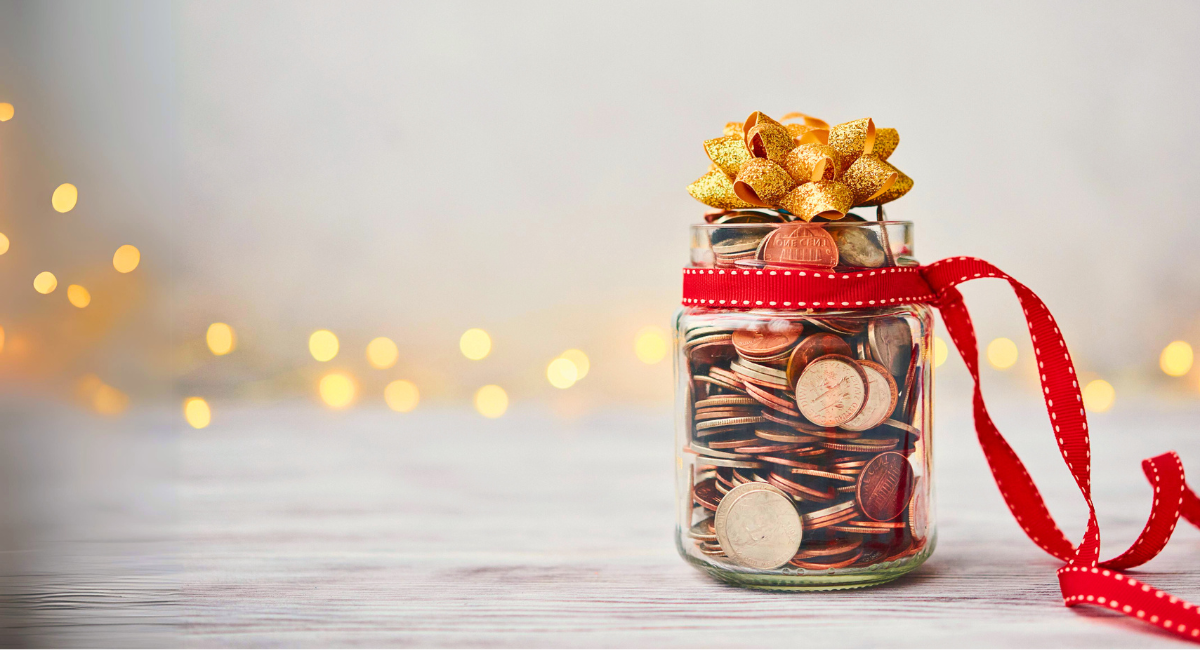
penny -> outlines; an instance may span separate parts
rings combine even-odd
[[[799,223],[792,223],[779,226],[764,239],[759,249],[759,258],[774,266],[823,269],[832,269],[838,265],[838,252],[835,240],[825,229],[815,224]]]
[[[838,451],[859,452],[876,452],[887,449],[887,447],[881,447],[877,445],[862,445],[851,443],[839,443],[827,442],[822,445],[827,449]]]
[[[906,376],[912,355],[912,335],[908,323],[902,318],[883,318],[870,321],[868,328],[868,338],[873,358],[887,368],[893,376]]]
[[[717,509],[719,503],[722,499],[722,495],[717,491],[715,479],[708,479],[693,485],[692,494],[694,501],[709,510],[714,511]]]
[[[799,417],[800,413],[794,408],[794,403],[786,400],[775,395],[769,391],[752,384],[748,384],[745,388],[747,393],[751,398],[768,407],[774,409],[791,416]]]
[[[754,452],[744,452],[736,451],[740,447],[744,447],[761,442],[756,438],[750,438],[748,439],[740,439],[712,441],[707,444],[708,448],[716,450],[721,449],[734,449],[738,454],[752,453]]]
[[[732,336],[732,344],[739,354],[751,357],[758,357],[775,355],[790,348],[795,343],[799,336],[799,330],[788,328],[781,331],[765,329],[748,330],[744,329],[734,332]]]
[[[794,386],[805,367],[814,359],[831,354],[835,354],[848,357],[852,354],[850,346],[841,338],[833,334],[825,333],[817,333],[804,338],[793,350],[789,359],[786,372],[784,376],[789,386]]]
[[[858,553],[843,561],[832,563],[817,563],[794,560],[790,561],[791,564],[800,568],[816,570],[824,570],[842,568],[852,565],[862,556],[863,552],[859,551]]]
[[[791,468],[815,469],[818,467],[812,464],[781,457],[764,455],[757,458],[758,461],[781,465]]]
[[[866,400],[867,381],[865,373],[853,359],[838,355],[828,355],[814,360],[807,365],[797,382],[795,390],[797,404],[802,415],[815,424],[827,427],[836,427],[848,421],[858,414]]]
[[[831,556],[838,555],[852,551],[858,548],[863,544],[861,538],[843,542],[827,542],[807,548],[802,547],[800,551],[792,558],[799,560],[815,557]]]
[[[738,453],[753,454],[765,454],[791,451],[797,448],[797,444],[778,443],[780,444],[766,445],[759,444],[736,447],[735,450]],[[756,439],[755,442],[762,442]]]
[[[815,500],[827,501],[836,497],[835,491],[820,491],[792,481],[777,473],[772,472],[768,474],[767,479],[778,487]]]
[[[690,446],[683,449],[684,452],[691,453],[703,457],[704,462],[708,462],[714,459],[718,458],[734,460],[746,460],[752,457],[748,455],[719,451],[707,448],[696,443],[692,442]]]
[[[722,381],[709,376],[697,375],[692,377],[694,380],[713,385],[723,389],[735,391],[743,393],[745,392],[741,386],[742,385],[735,385],[728,382]]]
[[[819,438],[814,437],[810,435],[781,432],[769,429],[756,429],[755,432],[756,437],[775,442],[800,444],[818,442]]]
[[[764,570],[776,569],[788,563],[799,549],[803,535],[803,525],[790,497],[777,487],[763,483],[753,483],[736,487],[722,499],[714,517],[715,530],[721,547],[734,563],[750,568]]]
[[[878,363],[860,360],[859,364],[867,375],[868,383],[867,399],[859,414],[842,424],[841,428],[852,431],[863,431],[874,428],[886,420],[895,408],[897,399],[897,388],[894,380],[888,370]]]
[[[911,465],[905,456],[896,452],[884,452],[873,458],[864,469],[857,482],[855,496],[860,509],[869,519],[876,521],[887,521],[898,517],[908,505],[913,493],[914,475]]]
[[[792,466],[789,471],[794,474],[800,474],[834,480],[850,482],[855,482],[855,479],[843,475],[819,470],[807,467],[798,467]],[[773,462],[764,457],[759,459],[766,462]]]
[[[836,524],[829,526],[830,530],[839,532],[863,534],[893,534],[894,530],[855,526],[844,524]]]
[[[695,412],[695,416],[696,420],[708,420],[721,418],[742,417],[755,417],[758,413],[757,409],[739,408],[718,407],[714,408],[700,409]]]

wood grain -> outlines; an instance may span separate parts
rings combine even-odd
[[[297,405],[270,409],[223,410],[208,430],[181,430],[175,412],[140,411],[116,423],[10,406],[18,414],[1,437],[6,488],[0,619],[5,645],[368,646],[1170,646],[1177,641],[1138,623],[1097,610],[1062,608],[1051,560],[1024,538],[996,493],[964,412],[940,412],[936,423],[939,547],[930,561],[911,576],[881,588],[825,593],[774,593],[736,589],[713,581],[678,559],[673,546],[673,438],[667,414],[605,412],[570,422],[519,409],[494,422],[465,412],[428,410],[406,415],[365,409],[341,414]],[[1137,536],[1151,497],[1137,464],[1139,459],[1175,447],[1193,472],[1200,472],[1200,438],[1193,434],[1198,414],[1144,405],[1094,420],[1097,498],[1110,556]],[[1030,467],[1069,536],[1081,533],[1085,512],[1034,404],[1024,400],[992,409]],[[1200,534],[1182,525],[1173,542],[1139,577],[1182,596],[1200,598]]]

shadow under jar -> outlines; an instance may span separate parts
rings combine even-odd
[[[893,580],[923,564],[935,547],[931,446],[932,310],[925,304],[849,310],[682,308],[676,316],[677,436],[677,548],[686,561],[729,583],[768,589],[824,590],[868,586]],[[911,222],[849,220],[824,223],[760,223],[778,215],[749,211],[720,223],[692,226],[691,264],[695,268],[861,271],[892,266],[914,266]]]

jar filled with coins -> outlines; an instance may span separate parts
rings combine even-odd
[[[813,308],[812,304],[736,305],[711,302],[683,307],[676,317],[678,550],[686,560],[722,580],[740,585],[779,589],[832,589],[865,586],[890,581],[918,567],[931,553],[935,544],[931,458],[932,309],[926,304]],[[911,222],[867,221],[851,213],[835,221],[799,221],[773,209],[739,209],[710,214],[709,223],[692,227],[691,268],[715,272],[757,270],[769,273],[887,273],[889,269],[914,266]]]

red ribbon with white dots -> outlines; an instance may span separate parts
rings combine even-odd
[[[1030,539],[1045,551],[1067,563],[1057,572],[1065,605],[1099,605],[1155,625],[1191,641],[1200,641],[1200,613],[1194,605],[1118,572],[1148,562],[1164,548],[1181,516],[1200,527],[1200,500],[1187,486],[1180,458],[1172,451],[1143,461],[1143,469],[1154,490],[1154,501],[1145,529],[1129,549],[1115,558],[1101,562],[1099,530],[1091,495],[1090,439],[1080,389],[1065,341],[1044,303],[1028,288],[989,263],[976,258],[957,257],[921,267],[904,267],[845,273],[792,270],[684,269],[683,305],[714,308],[851,309],[923,302],[935,306],[974,380],[974,418],[978,439],[1006,504]],[[998,278],[1008,281],[1022,305],[1033,344],[1046,405],[1061,453],[1089,507],[1089,522],[1082,542],[1076,546],[1060,531],[1026,468],[992,422],[980,390],[978,349],[973,326],[957,285],[979,278]]]

